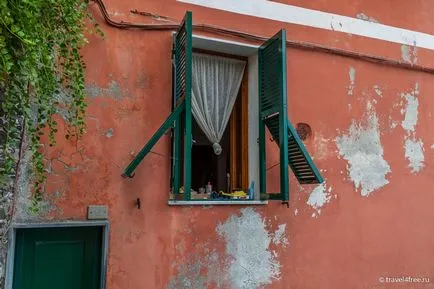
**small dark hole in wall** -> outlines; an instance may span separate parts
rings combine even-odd
[[[311,127],[306,123],[297,123],[296,128],[296,130],[299,136],[303,141],[310,137],[311,137],[312,133]]]

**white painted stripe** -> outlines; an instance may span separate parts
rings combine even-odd
[[[300,7],[264,0],[177,0],[177,1],[231,12],[289,23],[352,34],[395,43],[403,44],[434,50],[434,35],[382,24],[374,23],[359,19]]]

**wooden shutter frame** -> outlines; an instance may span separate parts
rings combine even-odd
[[[172,127],[174,127],[174,141],[172,150],[173,154],[172,178],[171,182],[172,192],[175,194],[179,193],[180,183],[180,154],[181,140],[184,139],[184,155],[183,159],[184,165],[184,196],[185,200],[191,200],[191,154],[192,136],[191,132],[192,128],[191,99],[192,55],[192,13],[187,11],[175,38],[173,55],[174,59],[174,66],[175,74],[172,92],[174,93],[173,111],[165,121],[125,169],[121,177],[134,177],[134,171],[139,164],[165,132]],[[183,71],[185,83],[181,83],[180,78]],[[184,131],[181,131],[181,126],[183,120],[184,122]],[[182,57],[184,57],[185,62],[181,64]],[[181,46],[183,40],[185,47]],[[184,51],[184,55],[180,54]],[[183,138],[180,137],[184,134]]]
[[[288,149],[287,144],[288,140],[287,125],[288,123],[287,116],[286,76],[286,30],[282,30],[261,45],[258,50],[258,72],[259,118],[259,168],[260,182],[259,186],[261,199],[277,199],[288,202],[289,198],[289,187],[288,164]],[[267,194],[266,189],[266,158],[265,135],[266,118],[276,116],[277,112],[279,119],[280,177],[280,194]],[[266,92],[265,82],[267,81],[266,76],[267,62],[264,58],[269,55],[267,48],[272,48],[272,45],[277,43],[278,47],[278,54],[280,51],[280,60],[278,70],[280,76],[278,86],[280,92],[279,97],[280,105],[267,108],[262,107]]]

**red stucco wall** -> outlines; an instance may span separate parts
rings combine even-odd
[[[277,203],[254,207],[230,206],[196,207],[171,207],[167,205],[170,160],[157,155],[149,154],[138,168],[134,179],[121,179],[121,171],[171,112],[171,32],[122,30],[106,26],[95,3],[90,8],[106,35],[105,40],[93,35],[89,37],[90,42],[83,51],[87,66],[88,102],[87,133],[81,141],[73,143],[59,138],[57,147],[49,152],[53,172],[48,181],[47,193],[53,208],[45,218],[52,220],[85,220],[87,205],[100,204],[109,206],[110,234],[107,280],[107,289],[169,288],[271,288],[311,289],[384,288],[434,288],[434,233],[431,227],[434,211],[433,177],[434,141],[431,112],[434,108],[434,83],[432,74],[369,63],[359,60],[292,48],[287,50],[288,96],[288,116],[293,123],[306,122],[312,127],[313,136],[305,142],[327,182],[323,192],[330,200],[318,210],[306,203],[316,186],[300,187],[291,175],[290,209]],[[132,8],[181,19],[186,10],[192,10],[194,23],[206,23],[270,37],[281,28],[287,29],[288,39],[315,43],[389,58],[401,61],[401,45],[338,32],[315,29],[179,3],[172,0],[124,1],[106,1],[107,8],[115,19],[147,23],[147,19],[128,13]],[[388,183],[363,196],[350,175],[351,169],[336,143],[340,137],[349,135],[352,122],[367,130],[373,114],[378,118],[378,129],[385,160],[392,171],[384,175]],[[282,2],[354,17],[361,11],[382,23],[432,34],[434,22],[427,11],[434,11],[434,2],[427,0],[401,2],[391,1],[314,1],[309,3],[294,0]],[[250,260],[243,250],[243,244],[251,244],[229,229],[233,226],[240,230],[240,236],[251,226],[258,226],[251,253],[272,254],[273,265],[279,264],[280,277],[262,282],[257,280],[242,287],[233,280],[231,265],[253,262],[242,275],[274,276],[262,263]],[[405,154],[405,141],[409,134],[402,126],[407,106],[405,95],[415,89],[418,82],[419,94],[412,94],[419,101],[417,122],[412,136],[423,141],[424,167],[418,172],[412,172]],[[429,284],[383,284],[378,280],[382,277],[432,277]],[[417,49],[417,64],[434,68],[434,53],[427,49]],[[279,176],[277,167],[267,174],[270,190],[277,190]],[[278,152],[274,144],[269,144],[267,167],[278,162]],[[165,154],[169,154],[169,140],[164,136],[153,150]],[[352,96],[348,92],[350,84],[349,71],[351,67],[356,71]],[[280,224],[285,230],[280,242],[276,233]],[[142,209],[135,208],[136,197],[141,197]],[[375,93],[374,86],[381,88],[382,98]],[[258,243],[270,240],[269,246]],[[233,239],[238,243],[233,252]],[[378,169],[373,161],[373,172]]]

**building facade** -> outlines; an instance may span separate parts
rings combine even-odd
[[[79,260],[84,267],[99,264],[85,280],[87,288],[127,289],[146,288],[232,288],[237,289],[286,288],[434,288],[434,234],[429,223],[434,216],[434,166],[434,132],[432,112],[434,108],[434,26],[432,1],[340,1],[256,0],[247,2],[207,0],[112,1],[90,3],[89,8],[105,34],[104,38],[91,34],[83,53],[86,64],[88,106],[86,135],[78,142],[59,138],[57,147],[46,151],[49,172],[43,204],[37,216],[28,213],[30,188],[26,174],[27,155],[22,158],[14,210],[6,275],[8,288],[31,288],[15,276],[27,276],[24,257],[33,240],[43,236],[81,236],[84,246],[95,261]],[[233,152],[212,178],[217,194],[227,182],[232,191],[239,186],[245,192],[253,186],[252,200],[227,198],[220,202],[185,199],[186,192],[173,191],[174,146],[172,140],[178,135],[168,127],[127,179],[121,175],[179,104],[172,99],[177,86],[173,50],[179,25],[188,10],[192,12],[192,52],[241,59],[247,63],[239,97],[245,93],[246,102],[240,104],[239,121],[229,120],[228,141],[223,150]],[[282,192],[281,176],[282,160],[277,137],[267,128],[264,138],[265,162],[261,161],[258,128],[261,75],[271,78],[262,83],[271,83],[274,77],[284,80],[287,120],[298,132],[323,182],[301,185],[289,166],[289,203],[262,197],[260,169],[264,168],[267,192]],[[273,71],[261,74],[260,47],[283,28],[287,40],[278,52],[286,54],[280,74],[274,75]],[[191,183],[194,194],[211,179],[206,177],[194,188],[196,174],[207,169],[197,164],[211,161],[193,149]],[[187,167],[181,165],[178,187],[183,189]],[[233,170],[243,171],[237,181],[224,179]],[[239,164],[232,156],[238,143]],[[77,247],[65,247],[70,252],[83,252]],[[27,232],[39,229],[34,236]],[[61,253],[50,247],[49,252]],[[179,147],[185,153],[185,143]]]

